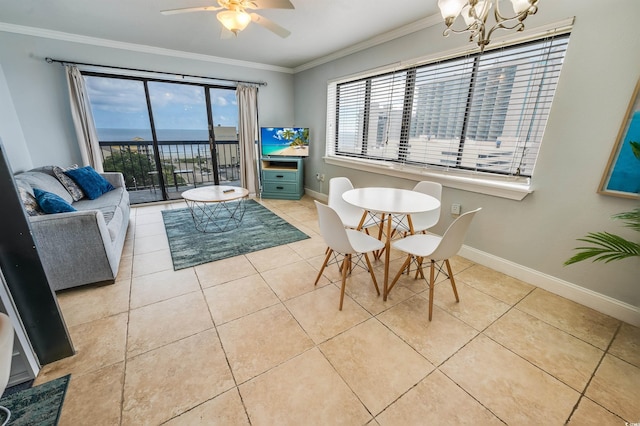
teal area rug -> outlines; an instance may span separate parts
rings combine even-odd
[[[213,261],[227,258],[298,241],[309,238],[308,236],[269,210],[253,200],[247,200],[245,213],[241,223],[237,228],[220,232],[201,232],[196,229],[189,209],[166,210],[162,211],[165,228],[169,242],[174,270],[178,270]]]
[[[70,376],[70,374],[35,387],[29,388],[12,393],[0,399],[0,405],[8,408],[11,412],[11,416],[8,425],[20,426],[35,425],[42,426],[57,425],[64,400]],[[4,414],[0,412],[0,424],[4,419]]]

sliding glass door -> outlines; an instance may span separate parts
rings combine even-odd
[[[104,161],[105,171],[118,171],[123,173],[131,196],[132,204],[181,198],[180,193],[188,189],[204,185],[223,184],[239,185],[239,155],[237,137],[237,108],[234,89],[207,85],[95,74],[86,74],[85,78]]]

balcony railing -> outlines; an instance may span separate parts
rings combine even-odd
[[[104,171],[122,171],[126,186],[130,193],[132,204],[162,200],[162,195],[159,189],[159,172],[157,168],[153,144],[145,141],[101,141],[100,145],[104,161]],[[169,199],[180,199],[180,193],[189,188],[215,184],[212,157],[208,141],[163,141],[158,143],[158,152],[167,195]],[[239,186],[240,176],[240,157],[238,141],[215,141],[218,179],[221,185]]]

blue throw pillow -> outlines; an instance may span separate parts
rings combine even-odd
[[[80,168],[67,170],[63,172],[76,182],[80,187],[88,198],[93,200],[110,191],[116,189],[108,181],[90,166]]]
[[[34,189],[34,194],[38,204],[43,211],[48,214],[57,213],[68,212],[72,212],[77,211],[76,209],[59,196],[55,194],[35,188]]]

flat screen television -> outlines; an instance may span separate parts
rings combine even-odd
[[[262,156],[282,156],[305,157],[309,156],[309,129],[300,127],[261,127],[261,152]]]

